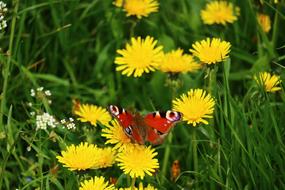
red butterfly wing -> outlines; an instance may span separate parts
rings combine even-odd
[[[175,123],[181,120],[182,116],[183,115],[179,112],[172,111],[160,112],[157,111],[146,115],[144,119],[144,121],[146,125],[157,130],[161,133],[167,133],[173,127]]]
[[[131,125],[133,125],[133,118],[132,114],[128,113],[130,112],[125,111],[125,109],[114,105],[110,105],[108,109],[112,116],[116,118],[119,122],[122,127],[125,128]]]
[[[123,129],[125,133],[132,141],[143,145],[146,140],[154,144],[161,144],[171,128],[173,127],[175,123],[181,120],[182,116],[180,112],[171,111],[161,112],[155,112],[148,114],[143,118],[137,114],[135,115],[131,114],[124,109],[114,105],[109,105],[109,111],[119,122]]]
[[[183,115],[179,112],[172,111],[168,111],[166,112],[154,112],[146,115],[144,119],[145,124],[148,126],[147,135],[147,140],[153,144],[161,144],[167,135],[170,130],[175,124],[177,122],[181,120],[182,116]]]
[[[140,124],[141,122],[138,122],[141,120],[138,115],[133,115],[128,112],[124,109],[114,105],[110,105],[109,107],[109,111],[113,117],[115,117],[119,122],[121,126],[122,126],[125,133],[132,141],[140,144],[144,144],[145,140],[146,133],[144,128],[140,128],[141,125]]]
[[[162,143],[165,137],[165,135],[166,137],[168,133],[162,134],[160,134],[157,130],[150,127],[148,127],[147,134],[147,138],[146,140],[155,145],[160,144]]]

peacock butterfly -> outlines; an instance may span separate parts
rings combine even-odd
[[[143,116],[137,113],[134,114],[127,111],[123,108],[113,105],[109,105],[108,109],[112,116],[115,117],[123,128],[124,132],[134,143],[143,144],[147,141],[153,144],[161,144],[173,126],[182,119],[182,113],[174,111],[169,110],[164,112],[160,111],[149,113]]]

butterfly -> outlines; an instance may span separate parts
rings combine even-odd
[[[168,110],[164,112],[160,111],[152,112],[147,114],[143,116],[137,113],[134,114],[127,111],[125,109],[115,105],[109,105],[108,109],[111,115],[119,122],[123,129],[125,134],[130,138],[132,142],[140,144],[145,144],[146,140],[147,141],[155,145],[162,143],[169,132],[174,125],[182,119],[182,113],[175,111]]]

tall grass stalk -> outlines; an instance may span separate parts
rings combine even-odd
[[[0,131],[3,131],[3,117],[6,112],[7,93],[9,78],[11,73],[10,72],[11,65],[13,54],[14,56],[13,47],[14,42],[15,28],[16,24],[17,16],[19,5],[19,0],[13,0],[13,7],[14,5],[12,21],[11,26],[10,36],[9,40],[8,57],[7,62],[4,63],[3,72],[3,85],[1,98],[0,115]]]
[[[195,174],[198,174],[199,173],[198,164],[198,144],[196,130],[198,129],[194,128],[193,127],[192,133],[192,137],[191,141],[192,143],[192,147],[193,163],[193,169]],[[198,176],[196,175],[194,176],[195,182],[195,188],[198,188]]]
[[[167,175],[167,171],[169,164],[169,159],[171,151],[172,141],[173,135],[171,130],[168,135],[166,145],[164,154],[162,164],[161,174],[161,178],[160,180],[162,185],[164,184],[165,178]],[[169,74],[167,79],[166,82],[169,87],[170,87],[171,91],[171,99],[172,101],[175,97],[176,99],[177,90],[179,86],[179,79],[176,79],[177,76],[172,76]],[[174,79],[172,79],[172,77],[176,78]]]

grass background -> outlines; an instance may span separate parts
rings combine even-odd
[[[42,86],[52,92],[52,105],[37,101],[35,106],[52,114],[59,118],[67,118],[72,116],[72,99],[78,99],[82,102],[105,106],[113,104],[135,109],[145,113],[150,111],[171,109],[171,100],[192,88],[203,88],[211,91],[217,102],[214,116],[209,125],[193,128],[183,123],[176,126],[165,143],[156,147],[161,168],[155,177],[148,177],[144,181],[152,184],[161,189],[285,189],[284,117],[285,109],[284,84],[282,91],[274,94],[265,94],[253,85],[252,76],[259,71],[269,71],[279,74],[284,81],[284,29],[285,7],[283,3],[276,5],[269,1],[264,0],[262,5],[259,1],[233,1],[241,10],[237,23],[224,26],[204,26],[200,19],[200,11],[207,1],[199,0],[160,1],[160,11],[138,21],[133,18],[127,18],[124,12],[113,5],[111,0],[96,0],[90,1],[68,0],[49,1],[39,0],[13,0],[6,2],[9,9],[7,16],[8,26],[5,33],[1,34],[1,51],[0,58],[2,74],[1,83],[1,119],[0,123],[1,151],[0,189],[78,189],[79,181],[88,176],[103,175],[107,178],[111,176],[119,178],[118,186],[126,186],[128,182],[127,177],[116,167],[108,169],[83,172],[71,172],[59,165],[55,157],[66,145],[86,140],[103,146],[105,140],[100,137],[100,127],[95,128],[85,123],[78,123],[74,132],[61,129],[42,131],[35,131],[35,119],[29,116],[30,109],[26,103],[35,101],[30,95],[30,89]],[[117,49],[123,48],[132,36],[154,36],[166,52],[179,47],[187,52],[193,42],[209,37],[220,37],[232,43],[230,59],[214,68],[215,72],[206,69],[194,74],[183,74],[172,76],[159,72],[145,75],[140,78],[126,77],[115,71],[114,60]],[[269,34],[263,33],[256,20],[256,12],[263,12],[270,15],[272,22],[272,28]],[[182,174],[175,182],[170,181],[170,169],[172,162],[177,159],[180,161]],[[30,145],[31,151],[26,150]]]

